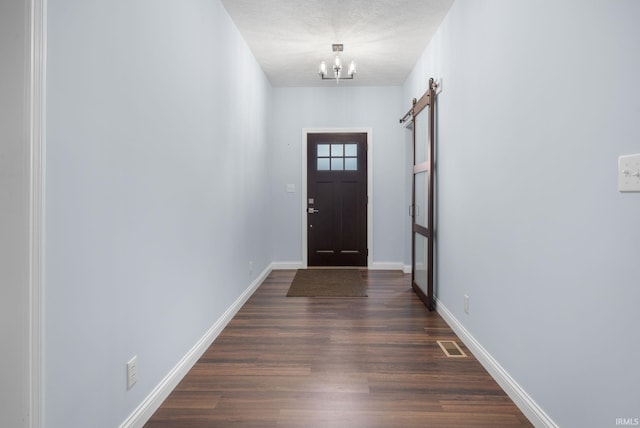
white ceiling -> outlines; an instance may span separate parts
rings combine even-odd
[[[319,86],[336,85],[331,81],[322,81],[318,75],[319,62],[325,60],[330,67],[333,60],[332,43],[341,43],[345,46],[341,58],[346,65],[353,59],[357,65],[357,74],[354,80],[341,82],[341,85],[374,86],[402,85],[406,78],[442,21],[454,0],[230,0],[221,0],[274,87]]]

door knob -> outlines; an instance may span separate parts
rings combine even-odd
[[[314,214],[319,212],[319,210],[312,208],[308,208],[308,213],[310,214]]]

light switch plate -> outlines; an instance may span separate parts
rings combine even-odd
[[[618,190],[621,192],[640,192],[640,154],[636,154],[632,155],[628,155],[620,156],[618,160]]]

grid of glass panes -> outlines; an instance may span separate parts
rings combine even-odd
[[[356,171],[358,155],[357,144],[349,144],[336,143],[332,144],[317,144],[317,167],[318,171]]]

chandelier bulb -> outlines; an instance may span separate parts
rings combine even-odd
[[[350,64],[348,73],[350,77],[356,74],[356,65],[354,61],[351,61]]]
[[[327,67],[325,61],[320,62],[319,73],[322,77],[326,76],[327,72]]]

